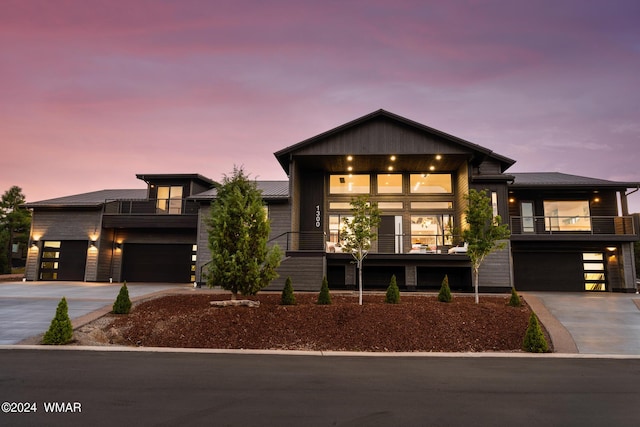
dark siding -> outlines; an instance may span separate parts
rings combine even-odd
[[[323,218],[324,212],[322,212],[324,205],[324,173],[312,173],[308,172],[300,176],[303,190],[300,199],[300,250],[319,250],[324,248],[323,238],[322,233],[324,229]],[[319,219],[319,224],[316,223],[316,210],[319,205],[320,212]]]

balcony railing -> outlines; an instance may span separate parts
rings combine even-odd
[[[516,216],[510,218],[510,227],[512,235],[587,235],[610,236],[629,236],[638,235],[632,216]]]
[[[104,209],[104,213],[108,215],[197,215],[198,211],[198,205],[195,201],[184,199],[120,199],[116,200],[106,200]]]
[[[413,236],[401,234],[379,234],[377,238],[372,244],[370,253],[385,254],[448,254],[450,249],[454,247],[449,241],[460,241],[455,237],[445,240],[444,236],[431,236],[419,235]],[[286,232],[271,238],[268,245],[277,245],[285,251],[307,251],[333,253],[344,253],[343,248],[340,243],[328,240],[328,234],[321,232]],[[463,254],[465,251],[461,249],[454,252]],[[422,242],[430,237],[432,241]]]

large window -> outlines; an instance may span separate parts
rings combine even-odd
[[[433,194],[452,193],[452,179],[451,174],[434,174],[425,173],[421,174],[410,174],[410,181],[411,193],[418,194]]]
[[[411,215],[411,241],[412,245],[419,245],[428,246],[428,249],[435,251],[438,246],[451,245],[451,231],[453,227],[452,217],[448,214],[438,215],[427,214],[425,215]]]
[[[350,215],[341,215],[336,214],[332,215],[329,215],[329,239],[327,249],[330,252],[340,252],[341,244],[344,239],[344,233],[346,233],[344,221],[345,218],[351,219],[354,217]]]
[[[365,174],[348,174],[346,175],[330,175],[330,194],[370,194],[370,176]]]
[[[402,182],[402,174],[378,174],[377,177],[378,194],[399,194],[403,193]]]
[[[589,204],[587,200],[579,201],[544,201],[545,227],[546,231],[580,231],[591,231],[591,226]]]
[[[157,189],[156,213],[177,214],[182,214],[182,204],[183,186],[159,186]]]

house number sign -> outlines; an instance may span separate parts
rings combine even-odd
[[[316,205],[315,208],[315,227],[317,228],[321,228],[321,212],[320,205]]]

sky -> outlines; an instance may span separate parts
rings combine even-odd
[[[625,182],[640,182],[640,3],[636,0],[440,1],[418,0],[317,1],[115,0],[0,0],[0,193],[19,185],[29,202],[104,189],[146,188],[135,174],[170,173],[199,173],[217,181],[240,165],[251,177],[263,180],[287,179],[272,153],[381,108],[480,145],[518,162],[508,172],[559,172]],[[640,191],[629,196],[631,212],[640,212]]]

